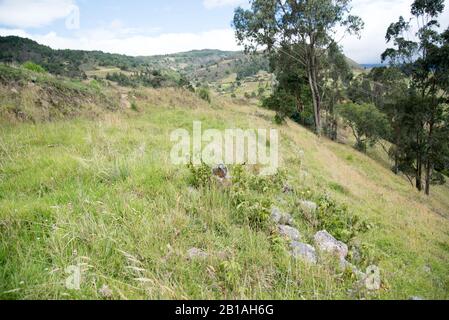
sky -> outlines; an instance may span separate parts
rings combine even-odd
[[[197,49],[240,50],[235,40],[234,32],[231,26],[234,10],[238,6],[248,6],[248,0],[32,0],[0,0],[0,36],[15,35],[29,38],[55,49],[71,49],[94,50],[138,56],[174,53]],[[353,13],[361,17],[366,24],[360,40],[356,37],[346,37],[340,42],[346,55],[360,63],[378,63],[382,52],[386,49],[385,38],[386,30],[390,23],[397,21],[400,15],[409,16],[411,0],[352,0]],[[442,28],[449,27],[449,0],[446,0],[446,10],[440,18]]]

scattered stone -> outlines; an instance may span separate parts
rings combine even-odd
[[[290,246],[291,246],[291,255],[295,258],[297,258],[311,264],[316,264],[317,262],[317,257],[315,248],[314,248],[310,245],[295,241],[293,241]]]
[[[425,299],[419,296],[413,296],[408,300],[415,301],[424,301]]]
[[[271,213],[271,218],[274,223],[279,224],[282,217],[282,213],[277,207],[273,207]]]
[[[316,211],[318,207],[317,204],[311,201],[309,201],[301,200],[300,202],[299,200],[299,205],[302,211],[307,214],[314,214]]]
[[[13,88],[11,90],[12,93],[17,94],[18,94],[18,93],[17,89]]]
[[[109,287],[108,285],[104,284],[99,290],[99,294],[104,298],[111,298],[113,296],[113,292]]]
[[[423,267],[424,272],[429,273],[433,272],[432,271],[431,267],[427,265]]]
[[[293,226],[294,225],[294,221],[293,217],[289,214],[285,214],[281,217],[280,224],[285,225]]]
[[[273,206],[271,214],[271,218],[276,224],[283,225],[290,225],[290,226],[294,224],[294,220],[292,216],[290,214],[282,213],[279,208]]]
[[[285,225],[281,225],[278,227],[281,235],[287,238],[292,241],[299,241],[301,240],[301,236],[299,231],[296,229],[292,227]]]
[[[319,251],[334,254],[343,261],[347,257],[348,253],[348,246],[342,242],[337,240],[331,235],[326,231],[319,231],[314,237],[315,244]]]
[[[340,262],[340,267],[343,271],[348,270],[349,270],[356,276],[358,280],[361,280],[366,278],[366,274],[359,270],[357,267],[346,260],[344,259],[343,258]]]
[[[224,164],[220,164],[212,169],[213,175],[219,178],[223,179],[227,179],[229,178],[228,173],[228,169]]]
[[[299,205],[302,211],[305,211],[309,213],[314,213],[318,208],[317,204],[315,202],[302,200],[300,202],[299,200]]]
[[[190,248],[187,253],[189,260],[202,259],[206,259],[208,256],[208,254],[200,249],[196,248]]]
[[[362,258],[361,253],[359,247],[355,246],[353,246],[350,251],[349,256],[350,256],[350,260],[355,263],[358,264],[361,262]]]

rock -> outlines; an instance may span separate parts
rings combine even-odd
[[[224,164],[220,164],[212,169],[212,171],[213,175],[221,179],[228,179],[228,169]]]
[[[300,208],[304,213],[309,214],[314,214],[316,211],[318,207],[317,204],[311,201],[300,200],[299,203]]]
[[[282,213],[279,208],[273,206],[271,214],[271,218],[276,224],[283,225],[290,225],[290,226],[294,224],[294,220],[292,216],[289,214]]]
[[[196,248],[190,248],[187,253],[189,260],[202,259],[206,259],[208,256],[208,254],[200,249]]]
[[[310,245],[302,243],[295,241],[293,241],[290,246],[291,248],[291,255],[295,258],[297,258],[311,264],[316,264],[317,262],[317,257],[315,248],[314,248]]]
[[[301,237],[300,232],[296,229],[292,227],[285,225],[281,225],[278,227],[281,235],[287,238],[292,241],[300,241]]]
[[[293,217],[289,214],[285,214],[281,217],[280,224],[285,225],[291,226],[294,225],[294,221]]]
[[[282,213],[278,208],[274,207],[273,206],[271,213],[271,218],[274,223],[279,224],[282,218]]]
[[[109,286],[105,284],[99,289],[99,293],[102,297],[107,298],[111,298],[113,296],[113,292],[109,287]]]
[[[331,235],[326,231],[319,231],[314,237],[314,239],[316,246],[319,251],[334,254],[343,261],[347,257],[348,253],[348,246],[342,242],[337,240]]]
[[[421,301],[425,300],[425,299],[419,296],[413,296],[408,300],[415,301]]]
[[[17,89],[13,88],[11,90],[12,93],[17,94],[18,94],[18,93]]]
[[[358,280],[361,280],[366,278],[366,274],[359,270],[357,267],[346,260],[344,259],[343,258],[340,262],[340,267],[342,271],[349,270],[356,276]]]

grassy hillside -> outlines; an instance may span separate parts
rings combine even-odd
[[[0,298],[9,299],[134,299],[214,299],[219,298],[272,299],[408,299],[412,296],[442,299],[449,299],[449,185],[437,187],[430,198],[416,193],[406,180],[391,173],[383,164],[355,151],[351,146],[335,143],[316,136],[293,122],[279,127],[272,123],[273,114],[252,104],[243,104],[229,98],[214,97],[210,105],[189,91],[168,88],[131,90],[112,87],[101,90],[110,90],[127,102],[115,111],[106,109],[92,117],[61,117],[48,121],[13,121],[3,113],[0,128]],[[281,135],[282,170],[275,177],[259,178],[254,167],[232,167],[233,186],[221,187],[190,168],[170,164],[170,133],[177,128],[191,129],[194,120],[201,120],[204,128],[279,128]],[[265,217],[273,205],[292,214],[305,241],[310,243],[315,232],[324,227],[351,246],[351,261],[362,270],[372,263],[381,267],[382,288],[368,293],[351,273],[339,271],[333,263],[325,261],[314,267],[292,259],[288,253],[288,245],[278,234],[275,226]],[[12,88],[2,83],[1,89],[15,96],[13,105],[22,106],[24,100],[38,115],[42,111],[35,101],[41,93],[29,91],[29,80]],[[83,267],[81,291],[68,290],[65,285],[67,267],[78,265]],[[300,199],[316,201],[321,215],[310,218],[301,213],[297,204]],[[203,259],[188,259],[188,251],[198,247],[208,255]],[[37,86],[49,90],[56,87],[51,81],[37,81]],[[68,100],[83,96],[82,91],[72,91]],[[295,189],[292,193],[282,193],[284,183]],[[2,93],[1,108],[6,104]]]

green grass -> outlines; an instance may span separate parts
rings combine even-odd
[[[243,185],[234,186],[229,190],[210,183],[196,190],[189,189],[192,174],[188,168],[170,165],[170,132],[179,127],[191,130],[193,120],[201,120],[205,128],[267,128],[275,126],[260,114],[272,114],[253,106],[237,106],[227,100],[214,98],[211,105],[184,90],[163,89],[134,92],[138,109],[105,114],[95,119],[78,118],[33,124],[1,122],[0,131],[0,299],[105,299],[98,290],[105,284],[113,291],[111,299],[298,299],[406,299],[417,295],[426,298],[447,299],[449,290],[448,217],[437,213],[448,211],[449,205],[445,199],[449,194],[447,186],[435,188],[435,195],[428,199],[412,190],[406,181],[392,174],[381,164],[347,146],[316,138],[313,134],[291,122],[279,127],[282,137],[283,175],[278,182],[257,178],[248,172]],[[298,199],[305,198],[319,201],[325,194],[332,199],[328,226],[348,215],[356,215],[373,228],[357,232],[350,244],[362,247],[367,260],[374,260],[382,270],[382,290],[372,293],[361,292],[351,293],[357,282],[328,263],[313,267],[289,259],[287,245],[273,233],[274,227],[261,215],[271,203],[293,213],[297,226],[309,242],[316,230],[304,220],[296,205]],[[65,288],[66,268],[77,263],[83,266],[81,290],[75,291]],[[206,260],[188,261],[187,250],[193,247],[200,248],[210,254]],[[287,182],[295,188],[295,194],[281,194],[280,182]],[[298,149],[306,151],[303,163],[298,158]]]

